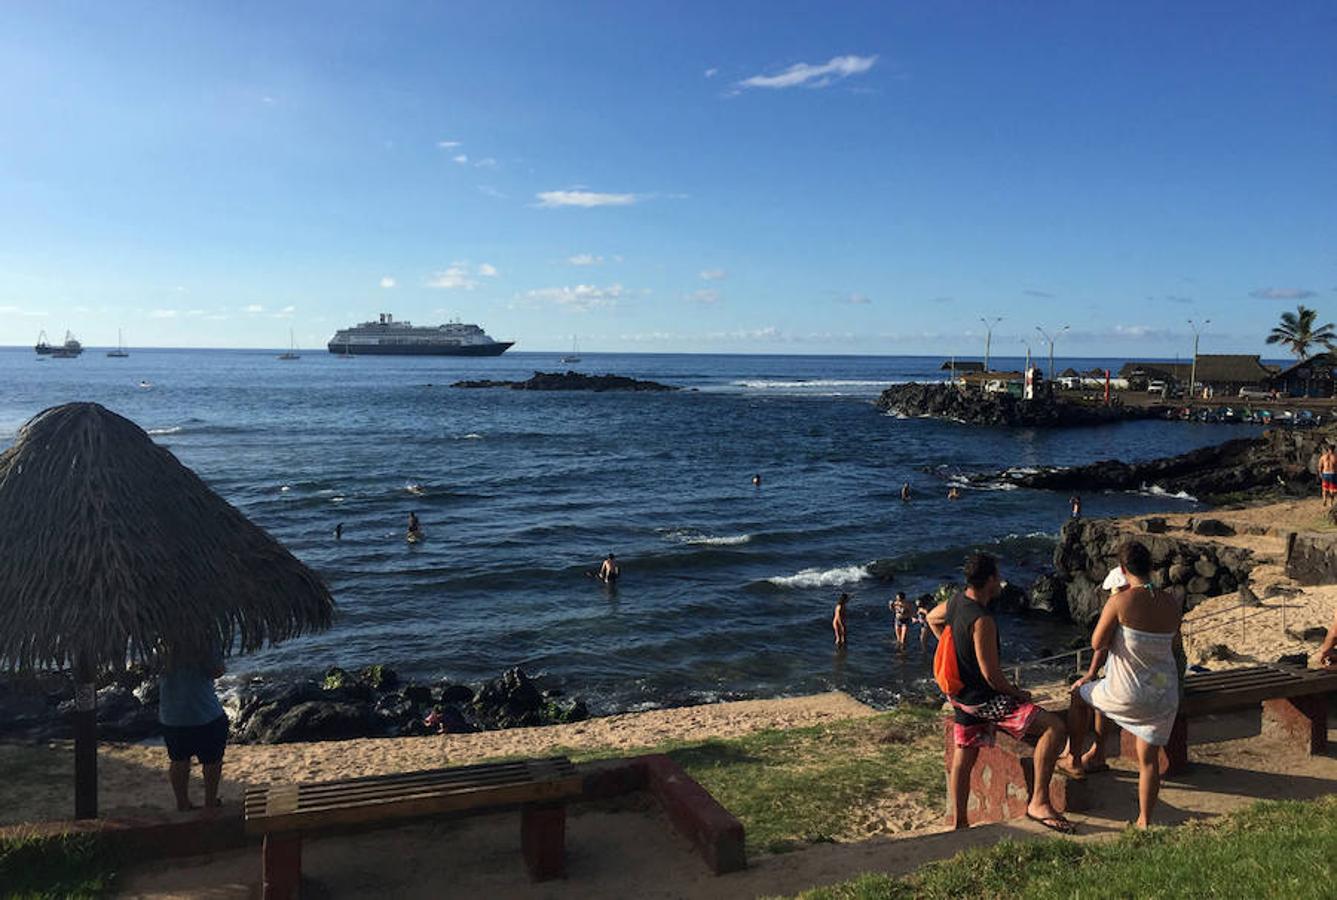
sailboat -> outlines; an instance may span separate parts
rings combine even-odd
[[[130,355],[124,350],[122,333],[121,329],[118,329],[118,344],[115,350],[106,352],[106,356],[112,358],[126,358]]]
[[[290,350],[276,357],[280,360],[297,360],[301,358],[297,350],[292,329],[290,329]]]
[[[562,363],[578,363],[583,360],[579,354],[578,342],[575,336],[573,336],[573,348],[571,354],[561,357],[559,361]]]

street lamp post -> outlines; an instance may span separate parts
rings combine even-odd
[[[1204,320],[1200,323],[1196,323],[1190,319],[1188,323],[1194,334],[1193,354],[1191,365],[1190,383],[1187,392],[1189,398],[1192,399],[1196,391],[1196,369],[1198,358],[1199,342],[1200,334],[1210,324],[1211,320],[1209,319]]]
[[[984,357],[984,370],[986,374],[990,369],[990,355],[992,327],[1002,320],[1002,317],[996,317],[991,319],[984,317],[980,317],[980,320],[984,325],[986,329],[986,341]]]
[[[1046,376],[1049,380],[1052,388],[1054,363],[1054,346],[1056,337],[1069,330],[1070,325],[1065,325],[1052,336],[1042,328],[1036,325],[1036,329],[1046,341],[1049,347],[1049,368]]]

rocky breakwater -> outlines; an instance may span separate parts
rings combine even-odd
[[[1077,467],[1009,470],[989,475],[972,476],[972,480],[984,482],[1004,481],[1024,488],[1069,491],[1160,489],[1168,493],[1185,493],[1203,501],[1248,500],[1307,495],[1314,490],[1319,450],[1324,441],[1334,441],[1335,435],[1328,431],[1300,431],[1275,429],[1257,438],[1236,439],[1176,456],[1135,463],[1109,459]]]
[[[390,668],[375,664],[354,672],[332,667],[321,680],[279,681],[252,680],[224,698],[231,722],[231,741],[238,743],[279,743],[441,733],[462,733],[517,727],[566,723],[586,719],[590,714],[583,700],[563,698],[560,691],[543,689],[517,667],[477,687],[446,681],[434,684],[402,683]],[[29,740],[70,738],[73,685],[67,674],[54,673],[28,678],[11,678],[0,681],[0,737]],[[140,668],[105,678],[98,691],[99,738],[107,740],[136,741],[158,735],[156,678]]]
[[[573,371],[561,372],[537,372],[529,379],[522,381],[484,380],[465,380],[454,383],[451,387],[462,388],[506,388],[514,390],[553,391],[595,391],[665,392],[680,390],[679,387],[646,380],[640,380],[620,375],[590,375]]]
[[[1215,518],[1190,519],[1188,528],[1175,533],[1162,518],[1148,517],[1130,524],[1114,520],[1071,520],[1063,526],[1054,555],[1055,574],[1041,579],[1031,590],[1044,593],[1052,604],[1059,595],[1073,622],[1085,626],[1093,625],[1109,594],[1100,586],[1110,569],[1118,565],[1118,550],[1131,537],[1143,542],[1152,555],[1154,583],[1175,593],[1191,608],[1206,598],[1234,592],[1246,584],[1254,562],[1252,554],[1246,549],[1195,539],[1188,534],[1205,537],[1234,535],[1233,527]]]
[[[1096,425],[1129,419],[1162,417],[1165,409],[1128,407],[1118,404],[1107,406],[1071,401],[1058,396],[1043,395],[1032,400],[1023,400],[1006,393],[986,393],[945,384],[908,383],[892,386],[883,391],[876,403],[879,408],[899,416],[947,419],[967,424],[1010,427],[1057,427]]]

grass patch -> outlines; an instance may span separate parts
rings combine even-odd
[[[944,794],[941,736],[938,711],[907,707],[873,717],[795,729],[764,731],[738,738],[665,744],[637,752],[667,753],[744,824],[749,852],[785,852],[809,843],[856,839],[875,833],[899,830],[897,813],[942,806]],[[577,762],[631,754],[626,751],[572,750],[567,753]]]
[[[1309,898],[1331,897],[1337,873],[1337,795],[1314,801],[1261,802],[1212,823],[1192,823],[1178,828],[1126,833],[1114,841],[1086,842],[1050,838],[1024,842],[1004,841],[991,847],[967,851],[902,878],[867,873],[847,882],[799,894],[800,900],[901,900],[905,898],[1037,898],[1190,897]]]
[[[52,835],[21,834],[0,838],[0,896],[16,898],[91,898],[105,896],[113,889],[116,871],[116,861],[106,841],[96,832]]]

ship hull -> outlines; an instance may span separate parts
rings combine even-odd
[[[496,342],[489,344],[455,346],[422,344],[350,344],[331,342],[326,346],[330,354],[361,356],[370,355],[418,355],[441,356],[486,357],[499,356],[512,346],[514,342]]]

